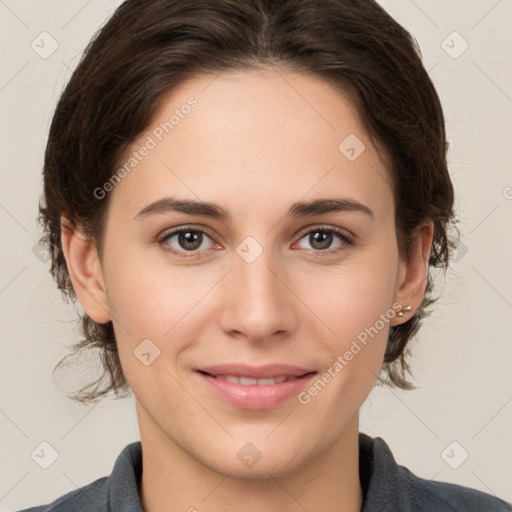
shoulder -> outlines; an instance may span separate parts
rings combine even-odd
[[[39,506],[19,511],[20,512],[109,512],[113,510],[137,512],[144,512],[140,503],[138,488],[142,472],[142,448],[139,440],[126,446],[119,455],[116,460],[111,474],[96,480],[89,484],[69,492],[48,505]]]
[[[460,512],[512,512],[512,506],[504,501],[496,497],[478,490],[452,483],[427,480],[414,475],[411,471],[404,467],[400,467],[408,483],[411,498],[412,510],[431,510],[451,512],[455,511]]]
[[[458,512],[512,512],[512,506],[499,498],[480,491],[453,483],[433,481],[418,477],[407,468],[397,464],[389,447],[381,437],[372,438],[360,432],[359,438],[360,460],[360,473],[361,481],[365,489],[365,501],[364,512],[388,511],[399,512]]]
[[[103,477],[87,485],[72,491],[62,496],[50,504],[25,509],[18,512],[68,512],[72,511],[91,512],[108,512],[108,477]]]

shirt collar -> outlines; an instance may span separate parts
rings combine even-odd
[[[385,512],[389,511],[396,512],[412,510],[408,481],[402,467],[397,464],[388,446],[382,438],[372,438],[363,433],[359,433],[359,467],[361,483],[365,497],[361,512]]]
[[[126,446],[120,454],[115,462],[113,470],[109,478],[108,492],[109,498],[109,512],[113,511],[134,512],[144,512],[140,499],[140,485],[142,473],[142,449],[141,442],[137,441]]]

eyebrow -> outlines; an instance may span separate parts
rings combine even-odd
[[[229,211],[214,203],[192,200],[179,199],[172,197],[164,197],[144,207],[133,219],[146,218],[155,215],[177,212],[199,216],[203,216],[222,221],[228,221],[231,217]],[[286,216],[295,218],[312,216],[336,212],[361,212],[367,215],[373,219],[375,218],[373,211],[367,206],[356,200],[345,198],[326,198],[308,201],[296,202],[289,209]]]

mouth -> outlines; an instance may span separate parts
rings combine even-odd
[[[296,376],[282,375],[274,377],[256,378],[247,376],[227,375],[220,374],[218,375],[211,374],[199,370],[199,373],[201,373],[212,378],[217,379],[224,380],[229,382],[246,386],[256,385],[261,386],[265,386],[272,385],[299,379],[308,375],[316,373],[315,371],[305,373],[300,376]]]
[[[263,410],[275,407],[297,396],[318,372],[314,370],[288,365],[269,365],[257,367],[253,367],[246,365],[235,365],[231,364],[199,369],[195,371],[202,383],[206,384],[207,389],[224,402],[239,409],[250,410]]]

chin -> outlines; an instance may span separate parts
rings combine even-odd
[[[257,443],[236,441],[234,447],[227,447],[217,454],[212,454],[213,458],[202,462],[213,470],[230,477],[245,480],[264,480],[271,477],[278,478],[287,476],[299,468],[304,459],[304,450],[300,447],[295,447],[291,445],[282,445],[275,448],[268,445],[258,447]],[[232,454],[235,456],[226,458],[226,454]]]
[[[243,467],[243,464],[227,464],[221,468],[211,468],[220,473],[235,479],[251,481],[260,480],[267,480],[270,478],[283,478],[293,473],[297,468],[298,464],[293,462],[292,458],[283,460],[268,460],[264,463],[263,458],[251,467]]]

